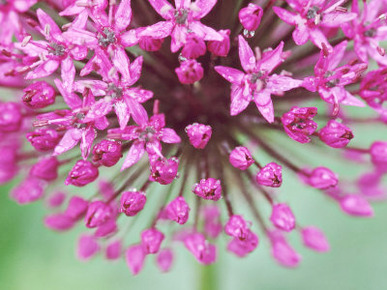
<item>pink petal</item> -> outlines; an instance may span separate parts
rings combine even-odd
[[[282,55],[283,53],[284,42],[282,40],[279,45],[272,51],[265,54],[263,58],[259,61],[258,66],[260,70],[266,72],[270,73],[272,71],[280,64],[284,61],[284,59]]]
[[[112,109],[112,105],[110,100],[104,98],[97,101],[97,102],[93,104],[83,120],[86,123],[107,115]]]
[[[187,35],[187,28],[185,27],[186,26],[176,25],[172,31],[171,36],[172,40],[171,41],[171,50],[174,54],[176,52],[185,44]]]
[[[61,154],[71,149],[76,145],[77,145],[82,136],[81,130],[74,128],[71,129],[67,130],[63,137],[59,143],[55,148],[54,151],[53,156],[56,156]]]
[[[173,13],[175,9],[173,7],[167,0],[148,0],[151,5],[156,11],[157,13],[165,19],[170,19],[173,17]]]
[[[29,72],[26,76],[26,79],[32,79],[43,78],[48,76],[55,72],[59,66],[59,62],[55,60],[52,60],[48,59],[39,64],[34,70]]]
[[[125,100],[126,103],[131,116],[132,116],[133,120],[139,125],[141,125],[145,124],[148,120],[148,116],[146,111],[142,105],[140,103],[133,99],[129,97],[126,97]]]
[[[161,21],[154,24],[146,27],[143,31],[139,32],[139,37],[143,37],[145,36],[154,38],[158,39],[162,39],[167,37],[171,35],[174,24],[170,21]]]
[[[329,54],[328,59],[328,64],[329,62],[327,69],[328,70],[330,71],[335,69],[339,64],[342,59],[343,59],[344,55],[347,45],[348,42],[347,41],[343,41],[337,45],[333,48],[333,52]]]
[[[119,31],[121,31],[125,30],[130,23],[131,22],[132,14],[131,4],[131,0],[122,0],[119,5],[115,14],[114,23],[115,28]]]
[[[309,30],[310,35],[310,39],[315,45],[321,49],[322,49],[322,43],[325,43],[329,50],[333,49],[332,48],[324,34],[322,33],[320,29],[316,28]]]
[[[129,59],[125,51],[122,47],[115,47],[112,59],[115,68],[120,72],[122,76],[125,80],[129,80],[130,79],[130,75],[129,68],[130,64]]]
[[[258,109],[262,115],[269,123],[273,123],[274,121],[274,109],[272,101],[270,96],[270,92],[268,90],[264,90],[254,94],[254,102],[255,102]]]
[[[61,94],[66,104],[72,109],[76,109],[81,107],[82,105],[82,101],[79,97],[79,96],[74,93],[71,93],[67,91],[66,90],[63,86],[61,81],[59,79],[55,79],[54,82],[57,88]]]
[[[287,23],[291,25],[295,25],[296,23],[297,18],[296,15],[290,12],[289,11],[279,7],[273,7],[273,10],[277,15],[280,19]]]
[[[274,75],[269,76],[269,78],[267,84],[267,88],[271,90],[273,91],[271,92],[281,92],[290,90],[297,87],[301,86],[302,82],[301,80],[297,80],[290,77],[273,74]]]
[[[211,27],[205,25],[198,21],[192,21],[190,24],[190,28],[198,37],[202,38],[206,41],[221,41],[223,40],[223,36]]]
[[[136,30],[132,29],[124,33],[120,36],[121,42],[121,44],[125,47],[130,47],[135,45],[138,44],[139,38],[137,35],[137,34]]]
[[[235,83],[237,84],[241,83],[243,78],[245,74],[242,72],[236,69],[230,67],[220,66],[216,66],[214,69],[224,78],[231,83]]]
[[[251,72],[256,66],[256,59],[252,50],[245,39],[244,40],[243,36],[239,35],[239,56],[241,64],[243,68],[246,72]]]
[[[179,137],[175,131],[175,130],[168,128],[162,128],[160,132],[161,138],[160,138],[162,142],[167,143],[172,143],[170,144],[179,143],[181,142],[181,138]]]
[[[122,171],[125,169],[130,167],[138,162],[144,154],[145,150],[144,147],[144,143],[139,141],[135,141],[130,148],[122,166],[121,171]]]
[[[120,126],[120,129],[123,130],[126,126],[130,118],[130,116],[128,108],[124,100],[119,100],[121,101],[116,101],[114,105],[114,109],[117,116],[118,121]]]
[[[80,147],[83,159],[86,160],[90,152],[91,147],[96,136],[96,131],[91,127],[90,127],[83,130],[82,131],[82,135]]]
[[[355,13],[331,12],[333,13],[325,13],[320,24],[320,25],[328,27],[337,27],[346,22],[351,21],[357,17],[357,14]]]
[[[243,96],[244,87],[238,86],[232,86],[231,91],[231,100],[230,111],[230,115],[233,116],[237,115],[246,109],[249,104],[251,100],[251,97],[247,97],[247,98]]]
[[[310,29],[305,25],[301,25],[298,25],[292,34],[294,40],[297,45],[303,45],[308,41],[309,37],[309,31]]]
[[[194,14],[193,14],[195,18],[200,18],[198,19],[205,17],[213,8],[217,2],[217,0],[197,0],[195,3],[200,10],[199,12],[194,11]]]
[[[43,34],[47,37],[46,38],[50,40],[63,41],[61,34],[62,34],[61,30],[60,29],[52,18],[41,9],[40,8],[36,11],[42,30]],[[48,32],[47,34],[43,32]]]

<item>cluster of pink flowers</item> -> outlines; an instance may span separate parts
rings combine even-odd
[[[359,122],[387,123],[387,57],[381,43],[387,40],[386,1],[304,0],[255,0],[245,1],[223,0],[149,0],[143,1],[117,0],[0,0],[0,85],[8,90],[1,93],[0,112],[0,184],[22,176],[10,196],[21,205],[44,199],[50,211],[44,219],[45,226],[57,231],[66,231],[80,223],[85,225],[85,233],[79,238],[78,255],[80,259],[88,259],[101,252],[109,259],[125,258],[132,274],[139,274],[148,255],[154,255],[161,272],[170,270],[175,255],[174,244],[183,244],[199,263],[208,264],[216,261],[218,251],[216,241],[221,234],[229,236],[226,250],[242,258],[255,250],[264,237],[269,241],[273,258],[284,267],[296,267],[302,256],[294,250],[286,238],[290,232],[298,232],[306,248],[321,252],[329,250],[329,243],[321,230],[314,226],[301,225],[280,190],[288,182],[281,174],[286,169],[303,185],[314,188],[338,204],[342,211],[352,216],[371,217],[374,213],[369,201],[384,198],[387,192],[381,180],[387,172],[387,141],[375,140],[369,148],[351,146],[350,141],[356,137],[351,128]],[[362,162],[363,173],[359,176],[342,177],[323,165],[328,146],[339,151],[338,157],[349,166]],[[321,164],[315,167],[288,151],[282,140],[271,132],[278,132],[304,150],[307,142],[322,154]],[[348,106],[371,108],[372,118],[355,116]],[[267,217],[254,199],[260,194],[264,197],[272,213]],[[127,233],[144,210],[151,217],[141,216],[142,233]],[[248,202],[249,213],[240,204],[240,200]],[[83,188],[76,195],[71,192],[74,186]]]

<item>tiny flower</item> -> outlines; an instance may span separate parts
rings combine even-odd
[[[219,33],[223,36],[223,40],[221,41],[209,41],[207,45],[207,49],[213,54],[217,56],[226,57],[228,54],[230,50],[230,30],[226,29],[228,30],[220,30]]]
[[[162,272],[168,272],[170,269],[172,265],[173,259],[173,253],[171,249],[165,248],[163,249],[161,249],[157,255],[156,260],[157,265]]]
[[[197,123],[193,123],[193,124],[187,126],[185,130],[189,138],[191,145],[198,149],[204,149],[211,138],[212,134],[212,130],[211,126]]]
[[[70,217],[65,214],[61,213],[57,214],[54,214],[47,216],[44,218],[44,222],[45,226],[51,229],[58,231],[64,231],[69,229],[73,227],[74,225],[74,220]]]
[[[125,255],[126,259],[126,262],[130,270],[133,275],[137,275],[142,269],[144,264],[144,262],[146,255],[143,249],[142,245],[131,245],[127,250]]]
[[[193,193],[200,197],[204,199],[218,201],[221,197],[221,190],[222,192],[221,184],[220,180],[218,180],[213,178],[209,178],[207,179],[201,179],[199,183],[194,186]]]
[[[270,220],[276,228],[289,232],[292,231],[295,227],[295,218],[289,206],[283,203],[279,204],[277,204],[273,206],[271,215]]]
[[[58,207],[63,203],[66,197],[65,193],[61,192],[56,192],[50,196],[47,201],[47,204],[48,206],[53,208]]]
[[[353,216],[366,217],[372,217],[374,214],[373,209],[369,203],[365,198],[360,195],[356,195],[352,194],[350,195],[346,195],[342,198],[340,200],[340,205],[342,210],[346,213]]]
[[[39,199],[43,196],[45,183],[41,180],[33,177],[29,177],[24,180],[16,187],[12,190],[11,194],[11,198],[15,200],[20,204],[25,204],[30,203]]]
[[[139,42],[139,44],[138,42],[140,48],[146,51],[157,51],[161,48],[164,41],[163,39],[158,39],[150,37],[144,36],[146,37],[140,37]]]
[[[69,184],[80,187],[84,186],[94,181],[98,176],[99,175],[98,168],[94,166],[91,162],[83,160],[82,160],[77,161],[77,162],[69,173],[67,178],[65,182],[66,185],[70,185]]]
[[[330,247],[330,246],[324,234],[321,230],[317,228],[312,226],[307,226],[309,227],[305,227],[301,230],[301,234],[304,245],[309,248],[318,252],[324,252],[329,251]]]
[[[263,9],[259,6],[252,3],[251,3],[246,7],[242,8],[239,12],[239,20],[244,28],[245,29],[249,31],[255,31],[259,27],[263,13]]]
[[[27,139],[36,150],[42,152],[48,151],[54,149],[60,141],[61,137],[55,130],[47,128],[39,128],[41,129],[37,129],[33,132],[27,133]]]
[[[179,161],[177,158],[171,157],[173,158],[167,159],[157,160],[151,163],[150,171],[151,171],[150,179],[151,181],[155,181],[159,183],[164,185],[169,184],[176,178],[178,171]]]
[[[88,205],[89,205],[88,201],[87,201],[82,198],[78,196],[73,196],[70,200],[67,208],[65,212],[65,214],[71,218],[75,221],[81,219],[88,209]]]
[[[283,115],[281,119],[286,133],[293,139],[301,143],[307,143],[311,141],[311,139],[309,136],[313,134],[317,128],[317,123],[313,121],[313,117],[317,114],[317,108],[313,107],[300,108],[295,106],[288,112]]]
[[[273,231],[269,233],[269,237],[271,242],[271,253],[275,260],[283,266],[292,268],[298,266],[301,260],[301,256],[290,246],[283,235],[280,231]]]
[[[40,160],[32,167],[30,171],[30,175],[43,180],[47,181],[51,181],[55,180],[58,176],[58,168],[60,164],[59,163],[56,157],[46,157],[48,158],[43,158]]]
[[[346,146],[354,136],[350,128],[334,120],[330,120],[325,127],[322,128],[319,132],[319,137],[321,141],[322,141],[329,146],[335,148],[341,148]]]
[[[141,233],[141,244],[143,248],[145,254],[154,254],[158,252],[160,248],[161,244],[164,239],[164,234],[156,229],[155,228],[151,228],[146,230]]]
[[[33,109],[37,109],[44,108],[51,105],[55,102],[55,89],[45,81],[40,81],[33,83],[24,89],[24,95],[22,96],[22,100],[25,105]]]
[[[193,60],[189,60],[183,61],[180,65],[180,67],[176,68],[175,71],[178,77],[179,81],[183,84],[192,84],[202,79],[203,77],[203,69],[200,63],[199,64],[196,60],[192,59]]]
[[[243,257],[245,256],[249,253],[256,249],[259,243],[258,236],[250,230],[247,230],[245,238],[241,240],[241,239],[235,237],[228,243],[227,248],[228,251],[232,252],[239,257]]]
[[[280,187],[282,183],[282,166],[274,162],[271,162],[263,167],[257,174],[256,177],[256,182],[261,185],[265,186],[274,187]]]
[[[94,234],[95,237],[100,238],[108,236],[114,234],[117,230],[118,229],[116,221],[114,219],[114,215],[109,219],[105,222],[98,226],[97,225],[97,229]]]
[[[81,260],[87,260],[91,258],[100,250],[100,246],[99,246],[97,241],[93,236],[87,235],[83,235],[79,238],[78,245],[78,249],[77,254],[78,252],[78,258]]]
[[[0,132],[13,132],[19,130],[22,122],[23,117],[20,106],[16,103],[9,102],[7,103],[0,103]]]
[[[125,215],[130,216],[134,216],[144,208],[146,201],[146,196],[144,192],[134,191],[127,191],[122,194],[120,202],[120,212],[126,213],[125,214]]]
[[[203,234],[196,232],[194,233],[188,234],[188,236],[183,241],[185,246],[194,256],[197,260],[199,262],[203,264],[208,265],[214,263],[216,259],[217,254],[216,247],[208,242],[205,238]]]
[[[121,149],[121,143],[116,141],[108,140],[103,140],[97,144],[93,147],[93,161],[96,162],[101,165],[108,167],[114,166],[119,160],[122,156]]]
[[[85,225],[89,228],[93,228],[101,226],[113,217],[113,208],[109,205],[103,202],[99,201],[95,201],[91,203],[90,203],[87,210],[85,218]]]
[[[195,59],[205,54],[206,50],[206,46],[204,40],[194,35],[189,35],[187,38],[186,42],[181,52],[181,55],[185,58],[191,59]]]
[[[227,235],[234,237],[241,240],[245,240],[247,237],[249,233],[249,224],[244,220],[242,216],[238,215],[232,215],[229,219],[225,226],[224,230]]]
[[[105,257],[109,260],[114,260],[118,259],[121,255],[122,244],[120,240],[114,240],[108,244],[105,251]]]
[[[381,167],[387,167],[387,142],[385,141],[378,141],[376,142],[375,142],[371,145],[370,150],[371,159],[374,164],[375,165]]]
[[[189,213],[190,209],[187,203],[184,198],[184,197],[180,196],[176,198],[166,206],[166,211],[168,219],[172,220],[182,225],[186,223],[189,217]]]
[[[209,237],[214,239],[217,238],[222,231],[223,227],[220,220],[221,213],[218,206],[214,205],[206,205],[202,210],[204,222],[204,234]]]
[[[338,176],[328,168],[324,167],[318,167],[309,172],[307,170],[307,180],[308,184],[315,188],[320,189],[326,189],[334,187],[338,184]]]
[[[250,152],[247,148],[242,146],[237,147],[231,151],[229,158],[230,163],[236,168],[240,169],[241,170],[245,170],[251,166],[254,162],[254,160],[252,157]]]

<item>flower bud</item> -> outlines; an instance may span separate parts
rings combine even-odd
[[[11,102],[7,102],[9,103],[0,103],[0,132],[5,132],[5,133],[18,131],[19,130],[22,123],[23,116],[19,104]]]
[[[57,132],[55,130],[47,128],[40,128],[42,129],[37,129],[33,132],[30,132],[26,134],[27,139],[36,150],[42,152],[48,151],[55,148],[56,146],[59,142],[61,138]]]
[[[203,69],[200,63],[199,63],[195,60],[187,60],[183,62],[182,62],[179,68],[176,68],[175,71],[178,77],[179,81],[183,84],[192,84],[202,79],[203,75]]]
[[[320,189],[327,189],[333,187],[335,187],[338,183],[338,176],[333,172],[329,169],[325,167],[318,167],[314,169],[313,169],[311,173],[307,176],[307,180],[308,184],[315,188]]]
[[[111,206],[101,201],[95,201],[91,203],[90,203],[87,210],[85,218],[85,223],[86,227],[91,228],[93,228],[98,227],[102,225],[112,218],[114,214]]]
[[[140,37],[139,42],[139,46],[142,50],[149,51],[159,51],[164,41],[164,39],[158,39],[150,37],[146,37],[142,36],[144,37]]]
[[[248,223],[244,220],[242,216],[238,215],[232,215],[229,219],[225,226],[224,230],[227,235],[234,237],[238,239],[242,240],[246,239],[249,232],[249,227]]]
[[[98,176],[99,175],[98,168],[94,166],[91,162],[83,160],[80,160],[76,162],[76,163],[69,173],[67,178],[66,179],[65,184],[67,185],[71,184],[75,186],[80,187],[84,186],[94,181]]]
[[[247,148],[242,146],[237,147],[231,151],[229,158],[230,163],[236,168],[240,169],[241,170],[245,170],[251,166],[254,162],[254,160],[251,155],[251,154]]]
[[[54,103],[55,101],[55,89],[45,81],[38,81],[33,83],[24,89],[24,95],[22,96],[22,100],[25,105],[33,109],[38,109],[46,107]]]
[[[58,207],[62,205],[66,197],[66,195],[62,192],[56,192],[50,196],[49,197],[47,200],[47,206],[53,208]]]
[[[319,135],[320,140],[329,146],[335,148],[342,148],[346,146],[354,136],[350,128],[334,120],[330,120],[325,127],[324,127],[320,130]]]
[[[317,228],[312,226],[309,226],[302,229],[301,234],[304,245],[309,248],[318,252],[324,252],[329,251],[330,247],[328,242],[324,234],[321,230]]]
[[[283,266],[288,267],[294,267],[298,266],[298,265],[301,260],[301,256],[290,246],[281,232],[277,231],[271,231],[273,232],[269,233],[269,237],[271,242],[271,252],[274,259]]]
[[[69,229],[73,227],[74,225],[74,220],[70,217],[65,214],[61,213],[57,214],[54,214],[47,216],[44,218],[44,222],[45,226],[53,230],[60,231],[64,231]]]
[[[86,212],[88,208],[88,201],[87,201],[82,198],[77,196],[73,196],[70,200],[67,208],[65,212],[65,214],[71,218],[76,221],[82,218],[82,217]]]
[[[47,181],[51,181],[55,180],[58,176],[58,171],[59,163],[56,157],[47,157],[42,159],[41,159],[32,167],[30,171],[30,175],[44,180]]]
[[[202,208],[203,215],[204,229],[203,227],[204,233],[205,235],[209,237],[214,239],[217,238],[222,231],[223,227],[220,221],[220,214],[221,214],[218,206],[214,205],[207,205]]]
[[[176,222],[181,225],[186,223],[189,217],[189,213],[190,209],[184,198],[180,196],[176,198],[166,206],[166,208],[167,218]]]
[[[116,232],[118,228],[117,229],[117,224],[115,219],[114,218],[114,212],[112,217],[104,223],[98,226],[96,231],[95,232],[94,236],[98,238],[105,237],[110,235]]]
[[[298,142],[303,143],[307,143],[311,141],[311,139],[309,136],[313,134],[317,128],[318,124],[313,121],[313,117],[317,114],[317,108],[313,107],[308,107],[300,108],[294,105],[290,111],[286,113],[282,116],[281,120],[283,124],[285,132],[293,139]]]
[[[274,187],[280,187],[282,183],[282,166],[277,164],[273,162],[271,162],[263,167],[257,174],[256,177],[256,182],[261,185],[265,186]]]
[[[170,269],[172,265],[173,259],[173,253],[171,249],[165,248],[166,249],[162,249],[157,255],[156,259],[156,263],[159,268],[162,272],[168,272]]]
[[[95,162],[101,165],[108,167],[114,166],[119,160],[122,156],[121,147],[121,143],[116,141],[108,140],[103,140],[97,144],[93,147],[93,162]]]
[[[273,206],[271,215],[270,220],[273,224],[273,225],[279,229],[289,232],[295,228],[295,218],[289,206],[283,203],[281,203]]]
[[[247,230],[245,239],[242,240],[238,238],[234,238],[228,243],[227,248],[228,251],[232,252],[239,257],[243,257],[257,248],[259,241],[258,236],[250,230]]]
[[[150,179],[151,181],[155,181],[163,185],[169,184],[176,178],[178,170],[179,162],[178,158],[173,157],[169,159],[163,159],[161,160],[159,159],[151,163],[151,167],[150,168],[151,174]]]
[[[201,233],[191,233],[186,236],[184,240],[184,244],[187,249],[192,253],[197,260],[199,262],[206,265],[212,264],[216,259],[217,254],[216,251],[216,247],[208,242],[205,238]]]
[[[10,146],[4,145],[6,146],[0,146],[0,153],[1,151],[0,160],[0,184],[3,184],[13,179],[18,172],[19,168],[17,164],[18,159],[17,156],[18,146]]]
[[[340,203],[341,209],[346,213],[353,216],[366,217],[372,217],[374,214],[373,209],[369,203],[363,196],[351,194],[352,195],[347,195],[342,198],[341,197]]]
[[[242,25],[246,30],[250,31],[254,31],[259,27],[263,13],[263,9],[259,6],[251,3],[246,7],[240,9],[239,14],[239,20]]]
[[[220,180],[218,180],[213,178],[210,178],[206,179],[201,179],[199,183],[198,183],[194,186],[193,193],[202,198],[208,200],[212,200],[216,201],[220,199],[221,197],[221,190],[222,192],[221,184]]]
[[[142,269],[143,267],[146,254],[144,253],[142,245],[132,245],[127,249],[126,254],[126,261],[128,266],[130,270],[133,275],[137,275]]]
[[[223,36],[223,40],[221,41],[209,41],[207,45],[208,50],[212,53],[217,56],[225,57],[228,55],[230,48],[230,40],[229,36],[230,34],[230,30],[226,29],[228,30],[221,30],[217,32]]]
[[[372,144],[370,148],[371,159],[374,164],[375,165],[381,167],[387,167],[387,142],[385,141],[377,141]]]
[[[120,202],[120,212],[126,213],[125,214],[125,215],[130,216],[134,216],[144,208],[146,201],[146,196],[144,192],[132,191],[127,191],[122,194]]]
[[[181,55],[185,58],[191,59],[195,59],[205,54],[206,52],[206,47],[205,43],[203,39],[198,37],[194,34],[190,34],[187,38],[186,42],[181,52]]]
[[[122,244],[120,240],[116,240],[111,242],[107,245],[105,253],[105,257],[109,260],[115,260],[119,258],[121,254]]]
[[[158,252],[160,248],[161,244],[164,239],[164,234],[156,229],[155,228],[151,228],[146,230],[141,233],[141,242],[145,254],[154,254]]]
[[[39,199],[43,196],[45,182],[39,179],[32,177],[27,177],[26,179],[21,182],[18,186],[13,189],[10,196],[20,204],[25,204],[30,203]]]
[[[192,145],[193,146],[198,149],[204,149],[209,141],[212,135],[212,130],[211,126],[197,123],[192,123],[194,124],[188,125],[185,129],[185,130],[189,138],[189,140]]]
[[[98,244],[96,240],[93,236],[86,235],[82,235],[79,239],[78,244],[78,258],[81,260],[87,260],[91,258],[100,250],[100,246]]]

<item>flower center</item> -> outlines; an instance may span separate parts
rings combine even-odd
[[[307,12],[306,17],[308,20],[315,19],[317,17],[319,9],[319,7],[315,6],[311,7]]]
[[[114,43],[116,41],[116,37],[114,32],[108,28],[104,28],[103,32],[104,33],[100,35],[98,40],[100,45],[104,47],[106,47],[110,44]]]
[[[369,29],[364,32],[364,36],[369,37],[374,37],[376,34],[376,29],[372,28],[370,29]]]
[[[63,56],[65,54],[66,50],[65,46],[64,46],[60,44],[55,43],[51,43],[50,45],[49,52],[54,55],[57,56]]]
[[[185,9],[179,9],[181,10],[176,10],[174,17],[175,15],[175,22],[178,24],[182,24],[186,23],[188,17],[189,11]]]

